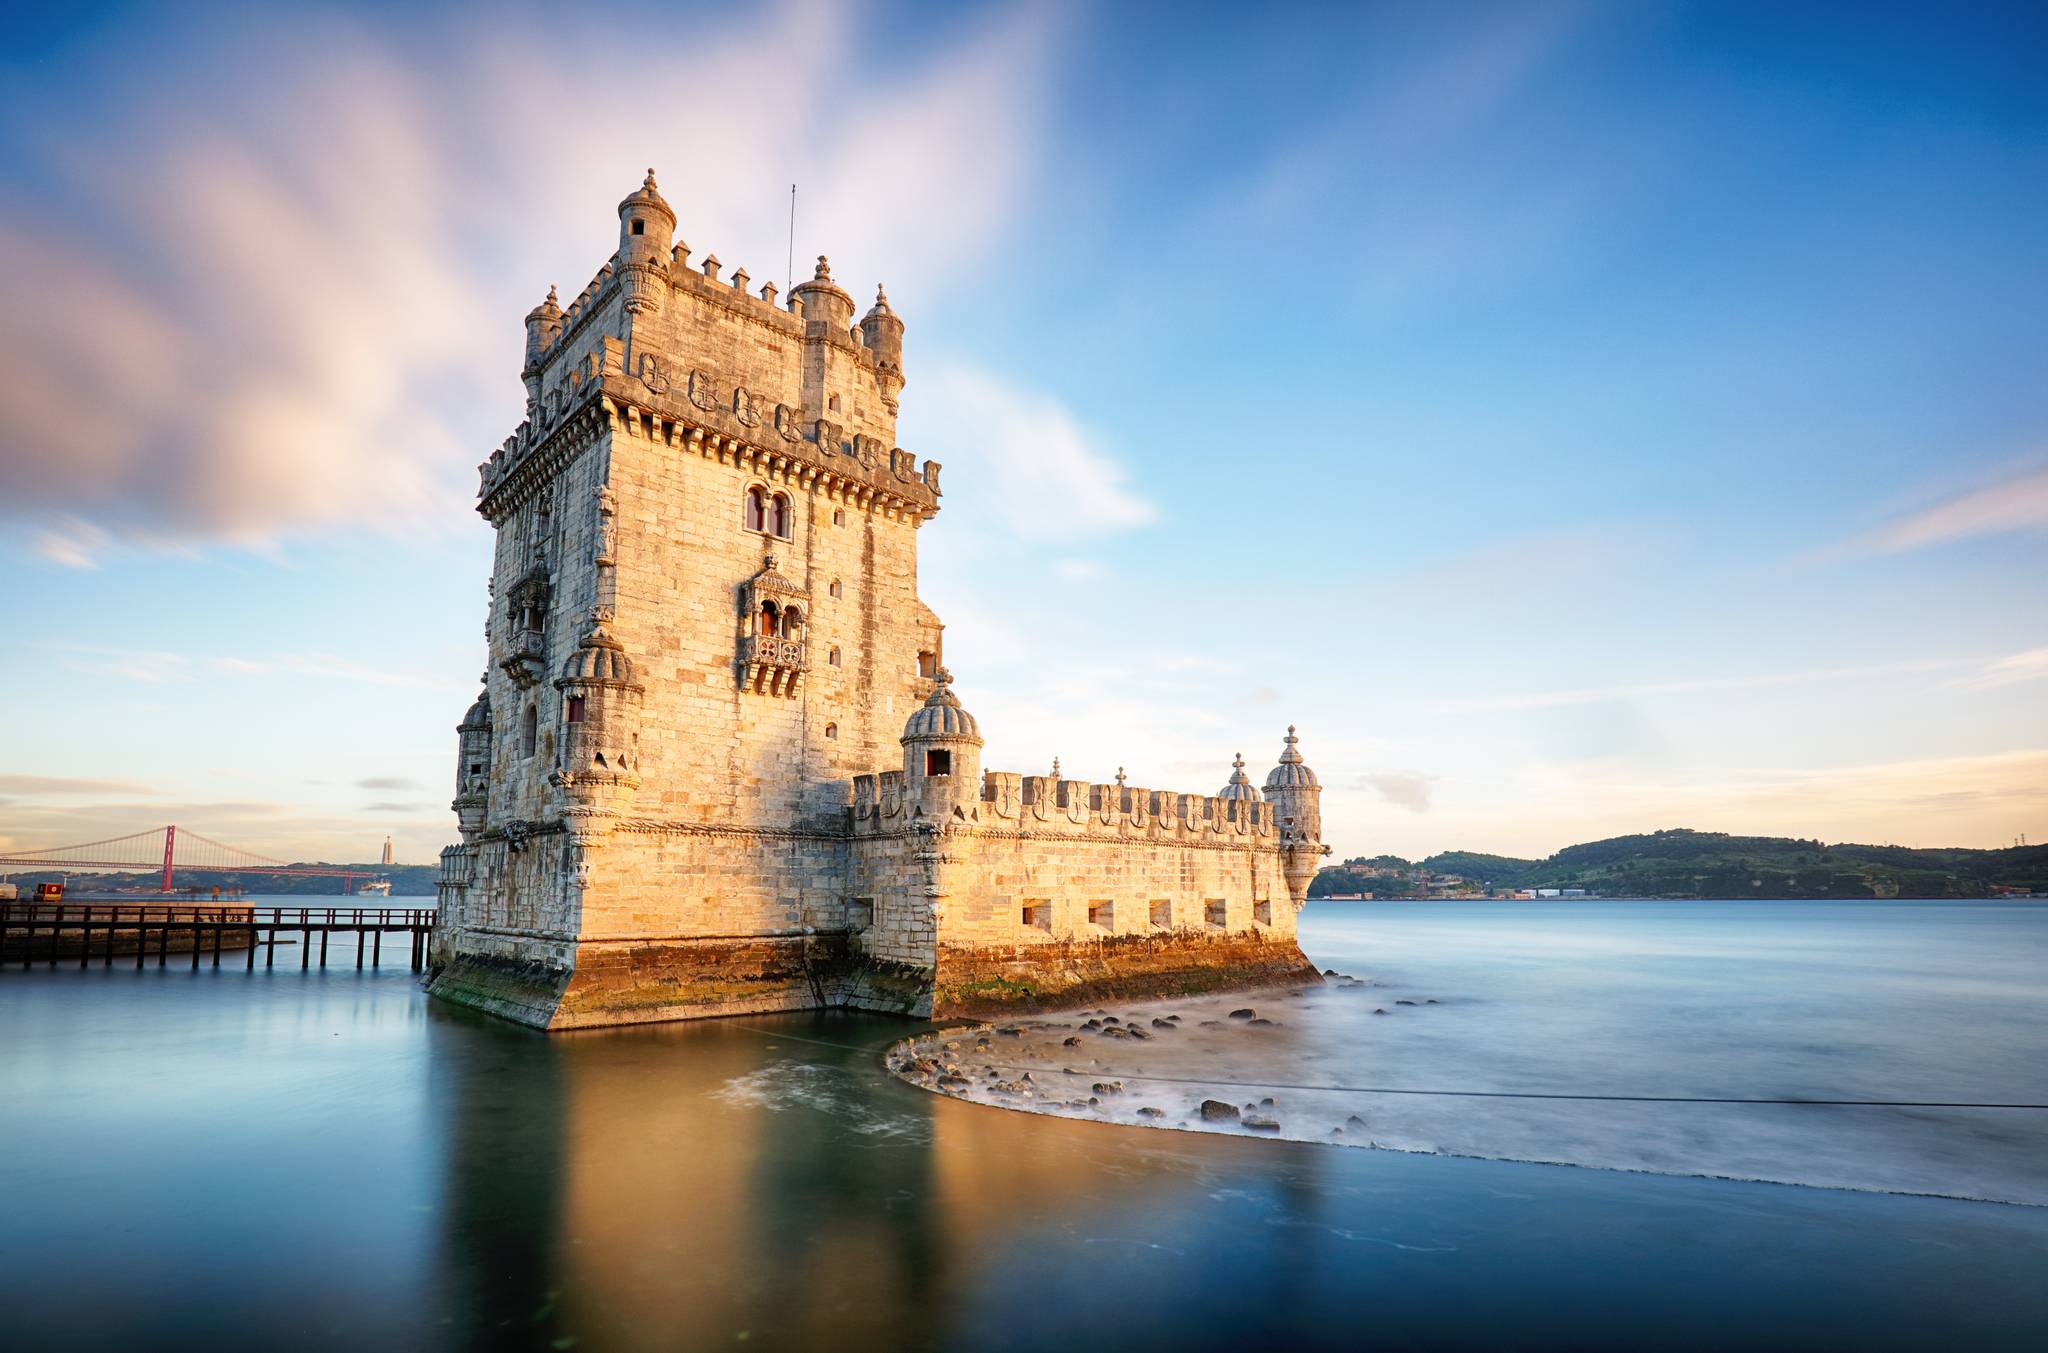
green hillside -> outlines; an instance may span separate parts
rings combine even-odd
[[[1577,888],[1615,897],[1920,898],[1969,898],[1990,896],[2000,887],[2048,892],[2048,845],[1988,850],[1953,848],[1927,849],[1828,843],[1790,838],[1736,836],[1675,829],[1570,846],[1541,861],[1454,850],[1411,865],[1388,856],[1324,868],[1311,886],[1311,896],[1359,892],[1382,896],[1412,896],[1416,870],[1431,876],[1455,875],[1493,891],[1546,887]],[[1407,877],[1388,877],[1389,866],[1406,871]]]

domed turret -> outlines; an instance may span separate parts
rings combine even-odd
[[[1329,848],[1321,842],[1320,803],[1320,783],[1299,752],[1295,727],[1290,724],[1279,761],[1266,778],[1266,794],[1276,816],[1283,858],[1283,874],[1297,909],[1305,902],[1307,889]]]
[[[670,248],[676,229],[676,216],[656,187],[653,168],[649,169],[642,186],[619,203],[620,231],[618,262],[627,312],[638,313],[659,305],[665,296]]]
[[[488,813],[488,794],[492,754],[492,716],[488,693],[486,689],[470,707],[457,727],[458,741],[457,794],[451,805],[458,817],[459,828],[466,842],[473,842],[484,827]]]
[[[812,279],[797,285],[792,292],[792,298],[801,303],[807,332],[833,336],[845,341],[851,324],[855,304],[852,297],[835,283],[831,277],[829,259],[820,254]],[[811,325],[824,324],[824,330],[812,330]]]
[[[908,718],[902,736],[906,790],[913,801],[927,804],[926,812],[937,817],[946,806],[965,808],[978,800],[980,792],[979,756],[983,741],[976,722],[951,689],[951,673],[940,667],[931,696]]]
[[[525,359],[522,375],[528,394],[529,414],[538,403],[540,392],[541,357],[559,334],[563,325],[563,315],[558,303],[556,288],[551,285],[544,301],[528,313],[525,319],[526,337]]]
[[[1266,778],[1265,787],[1269,798],[1276,790],[1319,789],[1319,782],[1313,771],[1306,765],[1299,751],[1295,726],[1290,725],[1284,741],[1285,745],[1278,763]]]
[[[554,685],[561,694],[562,735],[556,768],[549,781],[562,791],[568,814],[582,822],[586,834],[629,801],[640,783],[637,771],[637,724],[643,689],[636,679],[635,666],[620,643],[599,623],[594,623],[564,662]]]
[[[1253,802],[1261,802],[1261,795],[1257,788],[1253,786],[1245,772],[1245,762],[1240,752],[1235,758],[1233,772],[1228,783],[1219,793],[1217,797],[1227,800],[1239,800]]]

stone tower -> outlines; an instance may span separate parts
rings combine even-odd
[[[943,666],[943,625],[918,596],[917,534],[939,511],[940,467],[894,445],[907,328],[880,287],[863,318],[824,258],[787,299],[675,238],[677,216],[649,174],[618,206],[617,250],[565,306],[554,289],[525,318],[525,419],[480,467],[479,512],[495,532],[484,688],[459,726],[455,808],[463,840],[443,851],[431,984],[434,993],[549,1029],[839,1004],[920,1013],[960,1013],[997,1003],[1314,977],[1294,942],[1294,876],[1273,811],[1237,764],[1229,789],[1216,798],[981,769],[982,736]]]

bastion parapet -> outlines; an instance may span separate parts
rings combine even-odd
[[[1315,978],[1295,941],[1295,916],[1321,853],[1319,789],[1291,730],[1262,795],[1239,758],[1219,793],[1189,794],[1112,782],[981,769],[982,734],[943,665],[943,624],[918,597],[916,533],[938,513],[940,468],[893,443],[905,376],[904,323],[881,288],[863,317],[824,259],[787,297],[675,239],[676,217],[650,174],[619,206],[619,247],[565,308],[553,290],[526,316],[525,418],[480,467],[478,511],[496,530],[483,691],[459,724],[455,807],[463,841],[444,850],[432,991],[546,1029],[837,1005],[935,1016]]]

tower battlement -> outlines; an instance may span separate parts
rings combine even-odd
[[[982,737],[943,664],[943,625],[918,596],[917,537],[940,508],[940,467],[895,445],[906,327],[882,290],[862,317],[823,259],[787,296],[708,255],[696,263],[652,174],[620,202],[617,248],[565,308],[554,291],[526,316],[525,418],[481,464],[477,510],[495,531],[484,688],[457,727],[456,809],[462,842],[444,851],[432,991],[548,1029],[837,1004],[921,1014],[968,1014],[1005,992],[1052,1004],[1118,994],[1315,979],[1294,941],[1294,918],[1319,851],[1318,788],[1290,738],[1262,796],[1238,761],[1220,793],[1185,794],[1130,785],[981,769]]]

